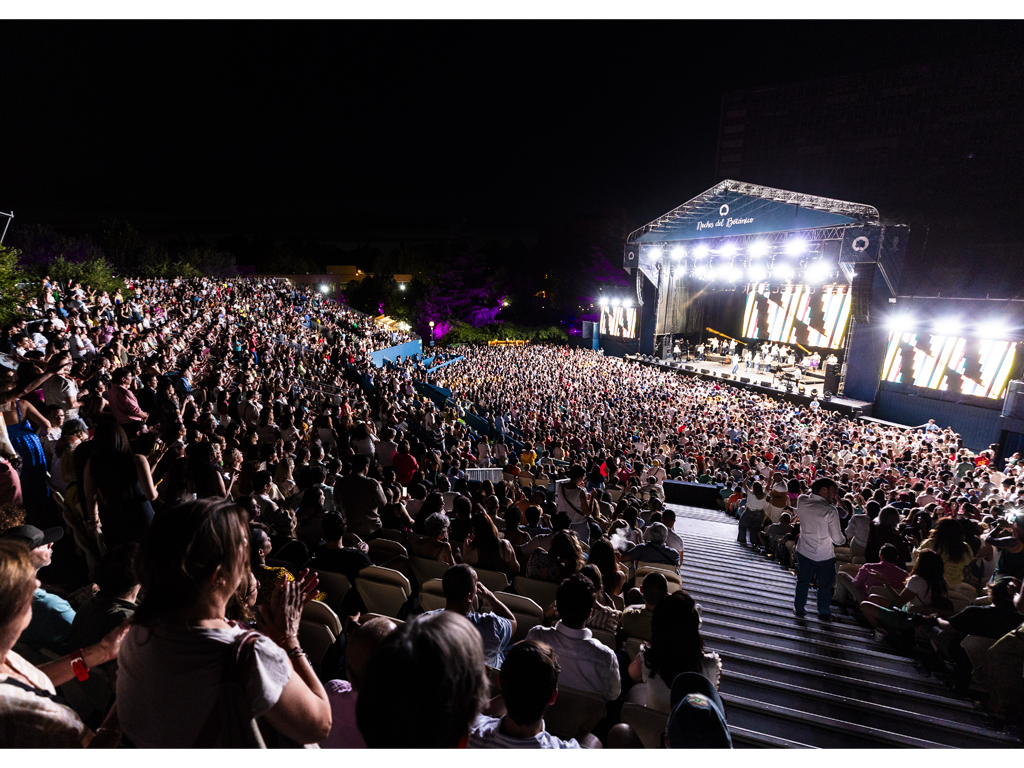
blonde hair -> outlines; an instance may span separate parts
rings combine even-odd
[[[36,569],[32,561],[28,547],[23,543],[12,540],[0,540],[0,627],[5,627],[22,614],[35,589]]]

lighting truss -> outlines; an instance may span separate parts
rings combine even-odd
[[[4,224],[3,232],[0,235],[0,243],[1,245],[5,236],[11,220],[13,219],[13,212],[4,212],[0,211],[0,216],[6,217],[6,221]]]
[[[681,219],[688,218],[700,218],[717,210],[721,203],[721,197],[727,192],[733,192],[770,201],[847,216],[863,224],[881,224],[878,210],[872,206],[777,189],[733,180],[724,180],[710,189],[630,234],[626,242],[634,243],[644,234],[659,230]]]

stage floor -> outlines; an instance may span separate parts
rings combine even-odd
[[[697,375],[703,370],[709,371],[709,376],[721,379],[724,373],[729,375],[729,382],[737,382],[744,377],[750,380],[747,386],[762,392],[786,395],[796,400],[809,402],[812,396],[812,390],[816,390],[820,402],[824,391],[824,376],[822,372],[811,373],[803,378],[804,394],[800,395],[795,385],[792,392],[786,393],[786,382],[781,379],[781,375],[762,372],[758,373],[754,370],[745,370],[742,360],[734,379],[732,372],[732,364],[707,361],[693,362],[679,364],[692,366]],[[871,410],[871,403],[844,397],[834,396],[830,402],[842,410],[857,409],[867,415]],[[769,382],[768,388],[763,386],[763,382]],[[669,364],[672,360],[658,362]]]

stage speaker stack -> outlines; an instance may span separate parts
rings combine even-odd
[[[1024,381],[1020,380],[1012,380],[1008,383],[1002,412],[1002,416],[1017,419],[1024,420]]]
[[[832,392],[834,395],[838,390],[841,368],[839,364],[830,364],[825,366],[824,376],[823,391]]]
[[[866,264],[858,264],[853,280],[851,290],[851,313],[854,320],[859,323],[870,323],[870,311],[874,270],[874,265]]]
[[[751,383],[751,382],[750,378],[744,377],[740,379],[741,383],[747,384]]]
[[[772,385],[770,381],[763,381],[765,380],[761,381],[761,386],[765,388],[771,388]]]

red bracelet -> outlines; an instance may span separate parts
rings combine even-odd
[[[89,667],[85,664],[84,657],[84,649],[80,649],[71,655],[71,663],[74,674],[78,680],[84,682],[89,678]]]

